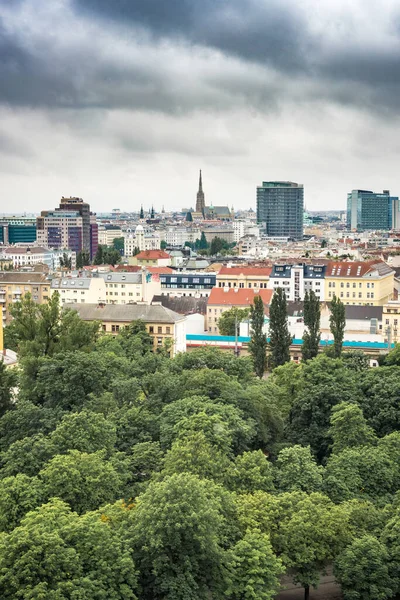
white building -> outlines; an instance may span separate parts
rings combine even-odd
[[[129,228],[124,234],[124,255],[127,257],[133,256],[137,248],[140,251],[160,249],[160,234],[152,229],[146,229],[146,231],[140,223],[134,231]]]
[[[269,282],[269,288],[275,290],[280,287],[285,290],[286,297],[288,301],[295,301],[304,300],[305,292],[313,290],[320,301],[325,301],[325,265],[304,265],[276,264],[273,267]]]
[[[160,279],[144,269],[135,273],[123,272],[111,272],[99,274],[99,277],[103,279],[105,286],[105,292],[106,304],[127,304],[139,302],[150,304],[154,295],[159,295],[161,292],[161,284]]]
[[[80,277],[70,278],[67,277],[63,278],[54,278],[51,283],[50,297],[57,291],[60,296],[60,304],[97,304],[101,302],[105,303],[106,293],[106,286],[103,278],[99,277]]]
[[[50,270],[60,270],[60,260],[64,259],[64,255],[71,260],[71,268],[75,268],[76,260],[76,253],[69,250],[62,250],[50,249],[38,246],[11,246],[2,250],[1,255],[2,259],[11,259],[14,268],[18,268],[29,267],[40,264],[47,265]]]
[[[114,239],[122,237],[123,233],[120,227],[115,225],[106,225],[104,226],[99,226],[98,231],[98,241],[99,245],[112,246]]]

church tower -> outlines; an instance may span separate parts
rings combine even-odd
[[[196,208],[196,213],[201,213],[204,217],[205,209],[205,198],[202,186],[202,173],[200,169],[199,184],[199,189],[197,193]]]

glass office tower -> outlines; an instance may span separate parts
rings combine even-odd
[[[263,182],[261,187],[257,187],[257,221],[264,225],[264,231],[268,237],[290,238],[294,240],[300,240],[303,238],[304,186],[293,182],[284,181],[273,181],[269,182]]]

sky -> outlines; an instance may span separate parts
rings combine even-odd
[[[194,206],[201,167],[207,204],[233,206],[237,209],[255,208],[256,186],[267,180],[289,180],[304,184],[306,207],[311,210],[343,209],[350,189],[388,190],[400,196],[399,158],[400,142],[400,3],[396,0],[163,0],[0,0],[0,213],[34,212],[56,207],[61,196],[80,196],[98,213],[117,208],[134,211],[154,204],[156,210]]]

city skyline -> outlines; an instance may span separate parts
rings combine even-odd
[[[0,67],[0,183],[4,198],[1,204],[13,206],[13,212],[38,212],[64,196],[80,196],[99,213],[118,206],[122,210],[139,210],[141,206],[164,205],[167,210],[195,204],[199,168],[203,170],[206,198],[215,205],[233,204],[236,209],[255,208],[255,188],[262,179],[302,181],[306,190],[305,204],[309,210],[345,210],[349,189],[389,189],[398,195],[397,161],[398,85],[399,8],[394,0],[364,3],[355,0],[349,8],[343,0],[320,3],[307,0],[300,5],[293,0],[260,2],[247,1],[188,3],[181,0],[167,6],[162,0],[108,3],[102,0],[21,0],[0,5],[2,63]]]

